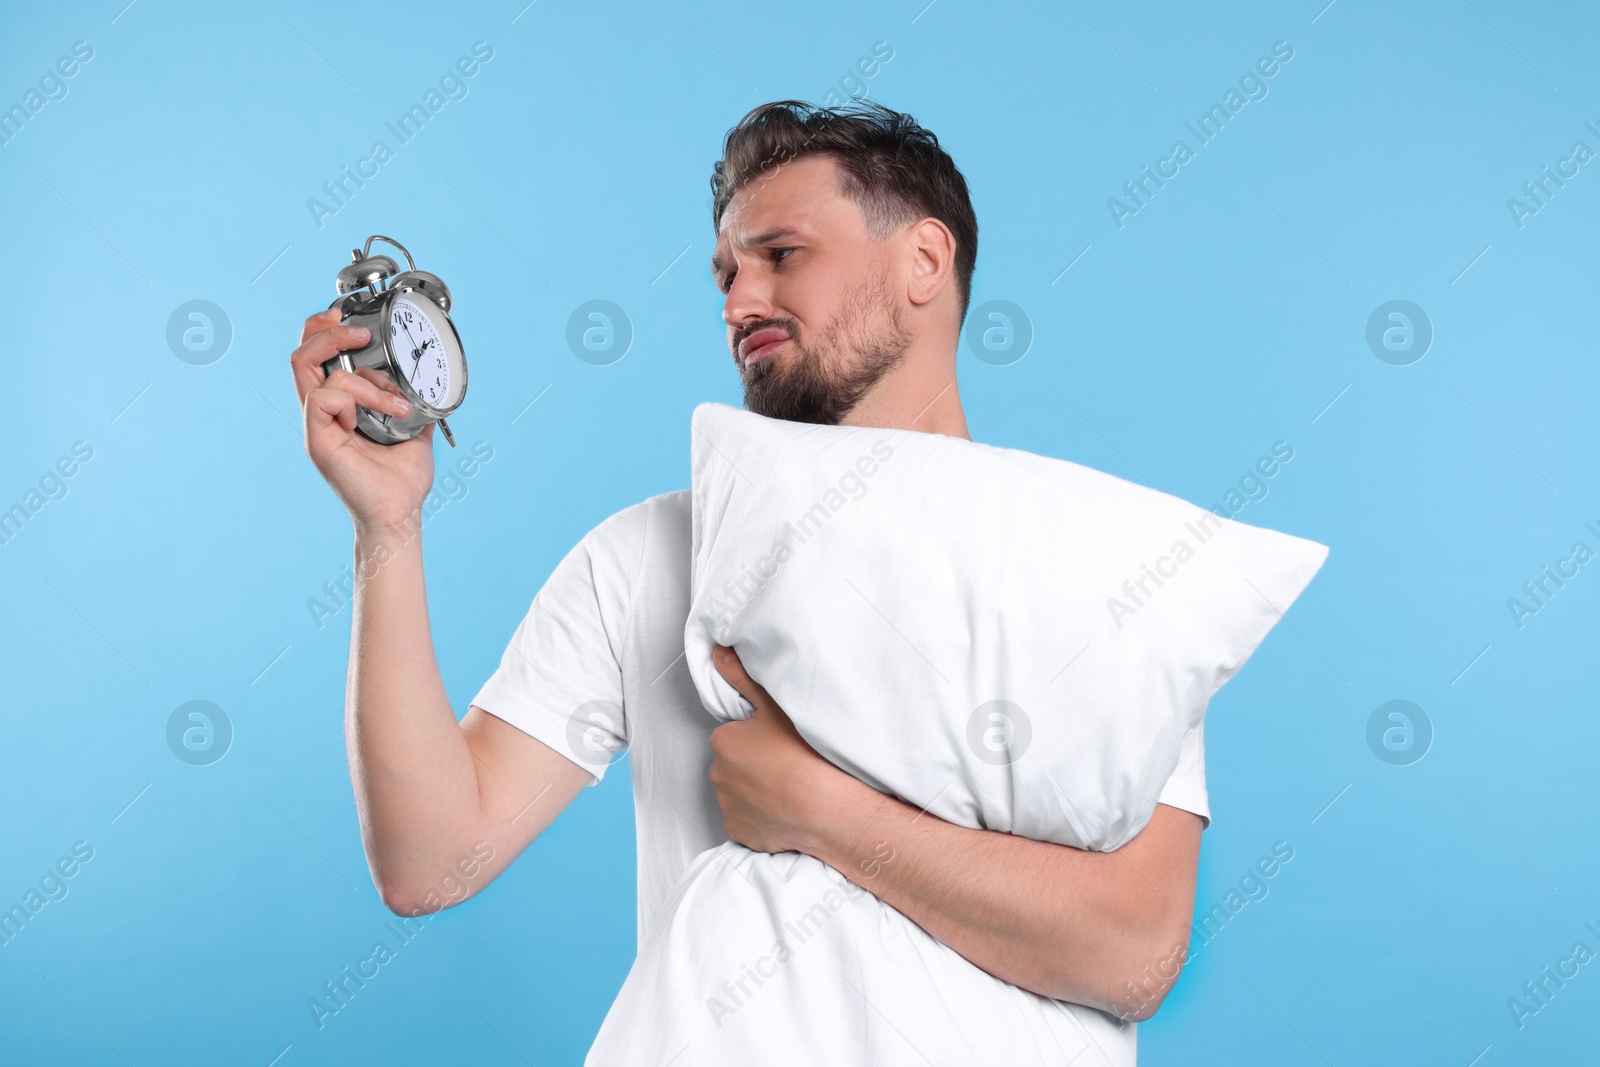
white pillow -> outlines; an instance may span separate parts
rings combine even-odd
[[[1180,500],[1068,462],[914,431],[817,426],[777,421],[707,403],[693,415],[693,556],[686,658],[702,701],[719,718],[743,717],[751,709],[710,664],[712,642],[731,645],[821,755],[871,785],[954,823],[1105,851],[1121,846],[1147,823],[1188,729],[1200,721],[1210,695],[1237,670],[1322,563],[1324,546],[1219,518]],[[801,853],[764,854],[727,842],[696,857],[658,917],[586,1058],[587,1067],[870,1064],[887,1067],[935,1062],[1134,1065],[1136,1030],[1099,1011],[1033,994],[988,974],[825,864]]]
[[[1063,460],[917,431],[803,424],[772,419],[709,402],[693,412],[693,596],[685,634],[688,665],[704,705],[721,719],[743,718],[751,708],[722,678],[709,659],[713,643],[734,646],[751,677],[764,686],[814,749],[856,778],[948,821],[1091,849],[1115,850],[1142,830],[1178,760],[1181,739],[1201,719],[1211,695],[1237,671],[1322,565],[1326,546],[1226,519],[1172,496]]]

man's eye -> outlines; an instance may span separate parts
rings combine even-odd
[[[796,250],[792,248],[778,248],[772,250],[772,255],[775,261],[781,262],[791,253]]]

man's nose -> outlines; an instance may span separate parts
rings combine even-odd
[[[753,321],[772,317],[773,307],[769,285],[756,278],[750,277],[750,272],[741,272],[734,280],[726,296],[722,318],[728,326],[736,328]]]

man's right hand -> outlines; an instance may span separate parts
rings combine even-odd
[[[325,375],[322,364],[344,350],[363,347],[369,340],[366,328],[339,326],[340,312],[335,308],[311,316],[305,321],[300,346],[291,354],[290,363],[303,416],[306,447],[312,461],[350,513],[357,530],[403,526],[419,510],[433,483],[433,424],[416,437],[394,445],[380,445],[355,429],[357,406],[405,417],[412,410],[391,378],[365,367],[352,373],[339,368]]]

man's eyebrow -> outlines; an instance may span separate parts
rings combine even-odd
[[[768,244],[773,242],[798,238],[801,234],[795,229],[788,226],[777,226],[764,231],[739,242],[742,247],[750,247]],[[710,266],[713,274],[720,274],[726,265],[718,253],[714,253],[711,258]]]

